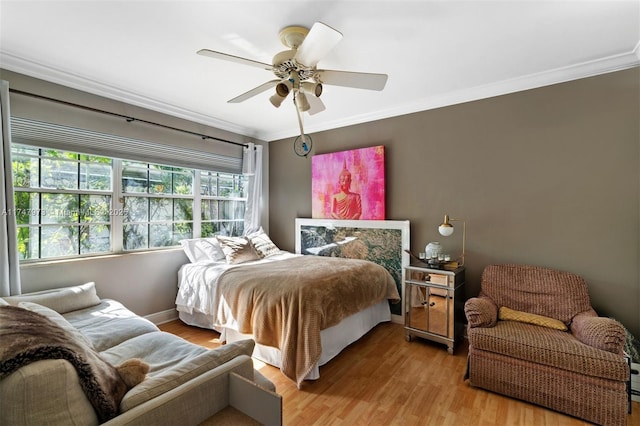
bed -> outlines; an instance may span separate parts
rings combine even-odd
[[[261,230],[244,239],[223,237],[188,240],[181,242],[191,262],[180,267],[176,303],[180,319],[187,324],[216,330],[221,333],[221,340],[229,342],[252,337],[256,342],[255,357],[277,367],[300,387],[304,380],[319,378],[319,367],[334,357],[343,349],[364,335],[379,323],[391,320],[390,305],[401,301],[396,282],[387,269],[369,260],[303,255],[279,250]],[[238,255],[243,250],[236,245],[247,246],[244,254]],[[229,248],[229,242],[237,246]],[[255,253],[246,254],[253,248]]]

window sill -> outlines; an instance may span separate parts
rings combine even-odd
[[[133,256],[147,255],[171,252],[183,252],[182,247],[173,247],[167,248],[135,251],[97,255],[78,257],[62,258],[46,260],[47,259],[23,261],[20,262],[20,268],[24,268],[26,269],[59,264],[96,261],[97,262],[116,259]]]

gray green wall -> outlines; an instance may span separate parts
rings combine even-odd
[[[539,265],[577,273],[586,278],[594,307],[600,314],[616,317],[636,336],[640,335],[640,70],[636,68],[556,85],[313,134],[313,155],[384,144],[386,151],[386,197],[387,219],[411,221],[411,249],[415,252],[423,251],[427,241],[440,241],[452,254],[461,249],[460,233],[444,239],[436,232],[445,214],[467,220],[467,296],[477,295],[482,268],[493,263],[518,263]],[[293,139],[270,142],[270,236],[282,249],[295,250],[294,218],[311,216],[311,159],[296,157],[292,147]]]

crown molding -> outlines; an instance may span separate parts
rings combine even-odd
[[[397,105],[368,114],[353,115],[343,119],[329,121],[305,127],[309,134],[393,117],[527,90],[617,71],[640,66],[640,40],[633,50],[629,52],[565,67],[447,93],[443,95],[425,98],[409,104]],[[275,132],[262,132],[212,117],[155,99],[120,89],[55,68],[46,66],[0,50],[0,61],[5,69],[111,99],[220,129],[265,141],[271,141],[297,136],[297,129],[293,128]]]
[[[158,100],[129,91],[124,90],[53,67],[43,65],[7,52],[0,50],[0,67],[8,70],[46,81],[125,103],[201,124],[249,137],[256,137],[255,130],[222,120]]]
[[[629,52],[565,67],[555,69],[480,86],[473,87],[447,93],[443,95],[424,98],[410,104],[399,105],[369,114],[351,116],[343,120],[334,120],[319,124],[305,126],[305,133],[314,133],[393,117],[493,97],[590,77],[640,66],[640,40],[635,48]],[[277,140],[297,136],[297,133],[289,131],[266,133],[259,135],[263,139],[269,141]]]

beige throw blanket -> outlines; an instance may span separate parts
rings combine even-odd
[[[254,265],[241,266],[230,269],[220,276],[218,283],[220,295],[236,320],[241,333],[250,333],[258,343],[280,349],[282,356],[282,372],[297,383],[298,388],[319,359],[322,351],[320,331],[337,324],[343,319],[385,299],[398,302],[400,298],[394,279],[384,267],[365,260],[312,256],[301,256],[280,261]],[[227,318],[219,318],[220,323],[225,323]]]
[[[118,414],[120,402],[129,388],[115,367],[102,359],[99,354],[71,333],[40,314],[14,306],[1,306],[0,312],[0,380],[27,364],[45,359],[62,359],[71,363],[76,369],[81,386],[96,412],[101,423],[113,418]]]

